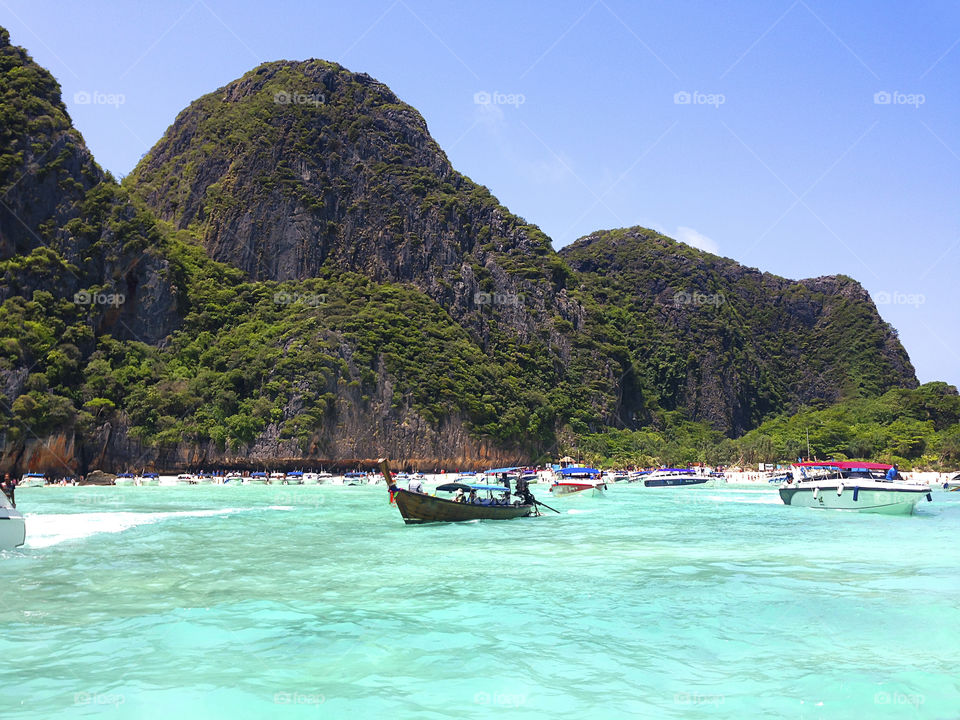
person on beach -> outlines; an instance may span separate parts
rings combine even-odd
[[[891,482],[896,481],[901,479],[898,469],[898,465],[894,464],[886,473],[885,480]]]

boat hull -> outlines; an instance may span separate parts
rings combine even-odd
[[[474,520],[504,520],[527,516],[535,513],[532,505],[486,505],[454,502],[454,501],[397,488],[393,491],[394,499],[406,524],[420,524],[436,522],[460,522]]]
[[[819,483],[802,483],[793,486],[785,485],[780,487],[779,492],[782,501],[786,505],[819,509],[828,509],[853,512],[864,512],[894,515],[908,515],[913,513],[916,505],[930,494],[930,489],[923,486],[912,488],[897,487],[893,488],[876,487],[872,485],[865,487],[852,483],[844,483],[842,489],[836,481],[824,481]]]
[[[22,514],[15,510],[0,509],[0,550],[10,550],[23,545],[25,541],[25,522]]]
[[[550,491],[554,496],[558,498],[578,496],[579,497],[602,497],[606,488],[605,484],[579,483],[558,483],[550,486]]]
[[[655,478],[648,479],[643,481],[644,486],[648,488],[677,487],[688,487],[693,488],[700,487],[704,487],[712,478],[704,476],[673,477]]]

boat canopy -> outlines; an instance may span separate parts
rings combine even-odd
[[[266,477],[268,473],[264,472],[252,472],[250,477]]]
[[[593,475],[599,475],[600,471],[594,468],[582,467],[566,467],[568,468],[563,468],[558,472],[562,475],[584,475],[588,474]]]
[[[518,467],[505,467],[503,468],[498,468],[487,470],[486,469],[485,474],[499,474],[515,472],[524,468]]]
[[[45,473],[33,472],[29,472],[25,474],[22,476],[25,478],[41,478],[45,477]]]
[[[655,472],[670,472],[689,473],[696,472],[691,468],[660,468]]]
[[[888,464],[859,461],[807,461],[809,462],[796,463],[795,466],[802,467],[810,467],[835,468],[845,470],[888,470],[893,466]]]
[[[287,473],[287,476],[292,477],[298,476],[302,476],[304,473],[301,471],[292,471]]]
[[[365,477],[367,473],[357,471],[355,472],[349,472],[345,473],[344,477]]]
[[[461,489],[465,491],[474,490],[489,491],[510,492],[509,488],[501,486],[474,484],[469,484],[454,482],[441,485],[436,488],[437,491],[452,492]]]

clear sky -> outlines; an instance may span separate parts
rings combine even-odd
[[[378,78],[420,111],[456,168],[491,190],[513,212],[542,227],[558,248],[596,229],[640,224],[754,267],[792,278],[844,273],[858,279],[873,296],[883,317],[897,328],[922,380],[960,382],[960,6],[955,2],[780,0],[750,2],[587,0],[440,2],[424,0],[354,0],[338,3],[247,0],[86,1],[0,0],[0,23],[61,81],[66,107],[100,163],[119,177],[129,172],[185,105],[265,61],[317,57]]]

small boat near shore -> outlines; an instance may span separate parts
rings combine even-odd
[[[912,514],[917,504],[925,497],[928,501],[932,501],[930,486],[910,483],[900,480],[887,480],[884,474],[891,469],[891,465],[858,461],[814,461],[792,465],[792,476],[780,485],[779,494],[785,505],[822,509],[889,514]]]
[[[608,486],[601,478],[601,472],[597,469],[585,467],[567,467],[559,470],[549,490],[556,497],[582,496],[601,497],[605,492]]]
[[[41,487],[47,484],[45,473],[33,472],[28,472],[23,475],[18,483],[18,487],[22,488],[27,487]]]
[[[4,493],[0,493],[0,550],[11,550],[24,545],[26,532],[24,517],[11,503]]]

